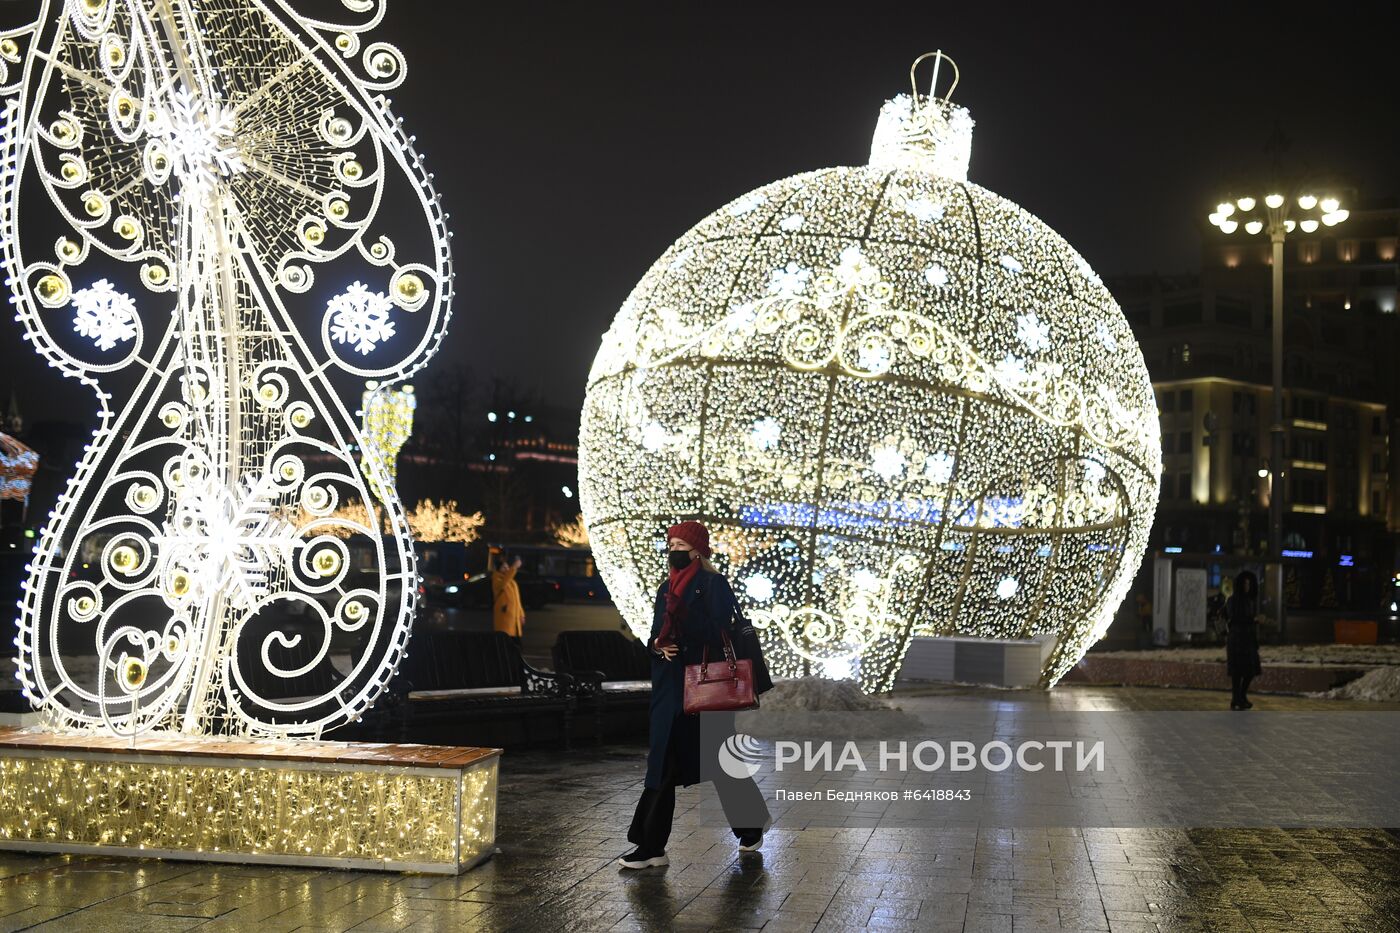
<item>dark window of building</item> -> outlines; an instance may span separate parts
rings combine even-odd
[[[1380,434],[1382,431],[1382,420],[1380,415],[1373,415],[1371,421],[1371,432],[1374,434]]]
[[[1218,322],[1227,325],[1248,328],[1251,324],[1251,311],[1248,304],[1237,299],[1217,298],[1215,309],[1216,318]]]
[[[1182,453],[1190,453],[1192,449],[1192,433],[1188,431],[1184,431],[1179,434],[1178,450]]]
[[[1180,396],[1179,407],[1181,411],[1189,411],[1193,410],[1193,402],[1194,398],[1192,389],[1181,389],[1179,395]]]
[[[1163,306],[1163,325],[1167,327],[1190,325],[1201,322],[1203,317],[1201,301],[1169,304]]]
[[[1164,433],[1162,437],[1162,450],[1164,454],[1170,454],[1175,453],[1175,435],[1171,433]]]
[[[1380,453],[1373,453],[1371,460],[1371,468],[1373,473],[1382,473],[1386,472],[1386,464],[1384,454]]]
[[[1373,516],[1381,516],[1383,509],[1383,497],[1380,490],[1372,490],[1371,497],[1371,509]]]
[[[1191,473],[1182,473],[1178,475],[1178,490],[1179,498],[1185,499],[1189,499],[1191,494]]]
[[[1159,400],[1159,407],[1162,412],[1171,412],[1175,410],[1175,404],[1176,394],[1170,390],[1164,390],[1161,394]]]

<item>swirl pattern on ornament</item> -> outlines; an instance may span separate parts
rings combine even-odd
[[[34,24],[0,35],[0,86],[6,130],[0,141],[0,254],[26,340],[57,369],[94,390],[99,425],[39,540],[20,607],[19,676],[25,693],[56,728],[312,737],[364,715],[388,684],[405,649],[416,599],[416,564],[405,516],[383,457],[365,438],[330,379],[333,370],[374,378],[384,393],[426,364],[445,333],[454,288],[446,218],[412,137],[404,135],[384,93],[404,78],[404,58],[393,46],[364,39],[383,17],[382,2],[344,0],[355,24],[303,17],[281,0],[45,0]]]

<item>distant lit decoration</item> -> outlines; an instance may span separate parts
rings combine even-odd
[[[1041,682],[1052,685],[1105,632],[1141,561],[1157,497],[1161,446],[1154,397],[1140,350],[1119,308],[1087,262],[1045,224],[1005,199],[966,181],[973,121],[964,108],[916,90],[883,106],[868,165],[798,175],[749,192],[700,222],[658,260],[624,303],[593,363],[581,421],[580,500],[598,565],[629,626],[641,636],[651,625],[655,589],[664,576],[664,527],[679,519],[702,519],[745,611],[762,631],[775,674],[855,675],[865,689],[888,690],[914,633],[1012,638],[1054,635]]]
[[[408,514],[409,525],[416,539],[423,542],[447,542],[470,543],[478,539],[485,520],[481,512],[467,514],[460,511],[457,500],[436,501],[428,499],[419,502]]]
[[[558,524],[551,530],[556,543],[563,547],[570,547],[585,548],[590,546],[589,533],[581,513],[572,520]]]
[[[362,433],[367,443],[372,444],[391,487],[397,484],[397,456],[412,432],[417,399],[412,386],[407,384],[397,388],[381,385],[375,381],[369,381],[362,397]],[[371,478],[371,488],[379,494]],[[368,466],[365,477],[370,478]]]
[[[403,133],[385,95],[405,77],[402,53],[365,35],[383,19],[383,3],[346,0],[348,24],[304,17],[264,0],[45,0],[34,24],[0,33],[0,257],[24,337],[50,364],[94,390],[99,427],[39,539],[20,606],[18,675],[25,694],[55,729],[313,736],[363,715],[391,679],[409,636],[418,587],[408,519],[394,491],[392,462],[406,430],[397,411],[379,426],[379,400],[413,398],[395,389],[433,356],[446,330],[453,288],[446,217],[411,137]],[[332,386],[337,370],[380,383],[370,404],[373,437],[364,436]],[[266,686],[319,668],[318,687],[266,696]],[[97,657],[96,674],[69,663],[70,653]],[[330,664],[331,640],[349,662]],[[338,518],[358,508],[361,521]]]
[[[406,517],[409,528],[415,540],[423,543],[446,542],[470,543],[478,539],[485,520],[481,512],[467,514],[460,511],[457,500],[436,501],[425,498],[408,511]],[[373,533],[387,533],[382,527],[374,530],[374,520],[360,502],[343,505],[328,517],[336,524],[326,528],[325,533],[347,539],[364,529],[371,529]],[[302,509],[295,515],[293,522],[299,528],[326,520]]]
[[[24,502],[28,500],[32,487],[32,481],[38,467],[39,457],[33,450],[9,435],[0,434],[0,500],[12,499]]]

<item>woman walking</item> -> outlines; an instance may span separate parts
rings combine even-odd
[[[1227,624],[1227,669],[1232,681],[1231,710],[1248,710],[1254,705],[1247,699],[1247,690],[1252,679],[1261,673],[1256,616],[1257,610],[1257,578],[1252,572],[1243,571],[1235,577],[1234,589],[1226,604]]]
[[[658,589],[648,644],[652,657],[652,690],[646,782],[627,836],[636,848],[618,860],[623,869],[638,869],[668,865],[666,848],[672,827],[677,786],[687,786],[701,782],[701,737],[699,716],[683,713],[685,667],[708,659],[723,663],[726,634],[737,655],[753,661],[755,696],[772,687],[751,629],[744,624],[731,586],[710,562],[709,532],[700,522],[686,521],[668,528],[669,577]],[[759,850],[768,820],[763,796],[752,777],[739,781],[720,772],[715,777],[717,790],[741,852]],[[712,731],[707,721],[706,734],[734,734],[734,713],[704,713],[712,717],[728,716],[728,722],[713,720],[721,727]],[[756,812],[763,815],[761,826],[737,825]]]
[[[515,578],[523,561],[518,555],[510,562],[503,552],[495,556],[491,579],[493,598],[493,623],[495,631],[504,632],[519,642],[522,636],[525,617],[519,586]]]

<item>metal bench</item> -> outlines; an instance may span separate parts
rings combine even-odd
[[[561,631],[553,648],[555,670],[572,676],[577,682],[580,707],[591,714],[593,739],[601,742],[606,736],[646,734],[651,694],[651,663],[649,653],[643,644],[616,631]]]
[[[394,695],[399,740],[499,747],[532,743],[540,739],[554,739],[568,746],[576,703],[574,678],[537,670],[524,661],[515,642],[504,633],[434,632],[415,634],[409,643],[407,655],[391,688]]]

